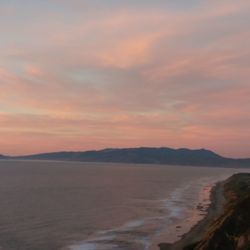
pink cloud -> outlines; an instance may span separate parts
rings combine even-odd
[[[205,147],[217,150],[225,154],[240,156],[250,154],[248,137],[250,124],[248,117],[250,111],[249,102],[249,81],[250,77],[249,66],[249,45],[250,35],[246,19],[247,8],[250,4],[245,1],[207,1],[199,7],[186,11],[178,11],[153,8],[134,9],[128,4],[127,8],[90,10],[92,15],[84,15],[80,9],[74,13],[74,18],[66,19],[64,11],[49,14],[45,20],[44,15],[37,13],[36,21],[29,24],[6,21],[9,25],[0,24],[5,38],[0,48],[1,57],[0,66],[0,134],[0,152],[24,153],[55,150],[79,150],[108,147],[144,146]],[[75,9],[74,3],[68,1],[64,3]]]

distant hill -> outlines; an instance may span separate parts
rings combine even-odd
[[[16,157],[13,159],[22,159],[45,160],[79,161],[88,162],[109,162],[130,163],[153,164],[185,165],[200,166],[219,166],[236,167],[234,166],[243,167],[250,167],[250,159],[236,159],[226,158],[219,155],[209,150],[204,149],[200,149],[194,150],[183,148],[178,149],[166,148],[168,147],[154,148],[142,147],[140,148],[109,149],[107,149],[96,151],[74,152],[57,152],[40,154]]]
[[[0,155],[0,159],[4,159],[8,157],[1,154]]]

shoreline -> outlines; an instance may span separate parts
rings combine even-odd
[[[182,235],[181,239],[173,243],[168,243],[162,242],[158,244],[159,249],[162,250],[179,250],[185,247],[186,246],[191,245],[197,242],[202,239],[203,236],[205,235],[206,231],[211,223],[216,219],[223,213],[223,208],[225,203],[224,192],[224,184],[226,181],[227,180],[221,181],[220,181],[216,183],[214,187],[211,189],[210,196],[210,204],[206,210],[206,215],[197,223],[186,233]],[[201,209],[200,210],[201,212],[205,212]]]
[[[197,204],[194,209],[192,213],[190,213],[190,217],[184,217],[183,221],[179,221],[175,222],[171,226],[171,230],[167,229],[162,231],[156,238],[151,241],[147,247],[148,250],[179,250],[186,246],[199,241],[203,237],[206,232],[206,230],[213,220],[217,218],[223,211],[224,199],[223,190],[224,184],[226,181],[223,177],[223,180],[219,180],[216,182],[208,182],[201,186],[199,193],[203,199],[199,199]],[[77,249],[81,246],[86,246],[90,247],[90,242],[92,248],[94,243],[92,240],[90,240],[86,242],[79,242],[82,244],[71,244],[69,249]],[[110,242],[111,246],[114,242],[112,239]],[[95,243],[95,249],[99,248]],[[108,239],[105,244],[110,240]],[[204,192],[206,193],[204,198]]]

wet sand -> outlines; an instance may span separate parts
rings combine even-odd
[[[205,217],[195,225],[192,227],[190,231],[182,236],[180,240],[172,244],[173,243],[165,243],[163,242],[158,245],[160,249],[161,250],[179,250],[188,245],[190,245],[197,242],[205,235],[206,231],[211,223],[221,214],[222,214],[225,201],[224,195],[223,194],[223,190],[224,182],[219,182],[212,188],[210,196],[211,203],[209,207],[207,209]],[[203,212],[203,208],[202,206],[199,208],[201,212]]]

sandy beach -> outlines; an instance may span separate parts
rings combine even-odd
[[[203,237],[206,232],[206,230],[213,220],[214,220],[223,212],[223,208],[225,200],[223,193],[223,186],[225,181],[221,182],[218,182],[211,190],[210,195],[210,199],[211,203],[207,209],[205,217],[192,227],[190,231],[183,235],[180,240],[172,244],[170,243],[166,243],[162,241],[159,245],[160,250],[179,250],[188,245],[190,245],[198,241]],[[203,212],[203,207],[199,207],[200,211]]]

